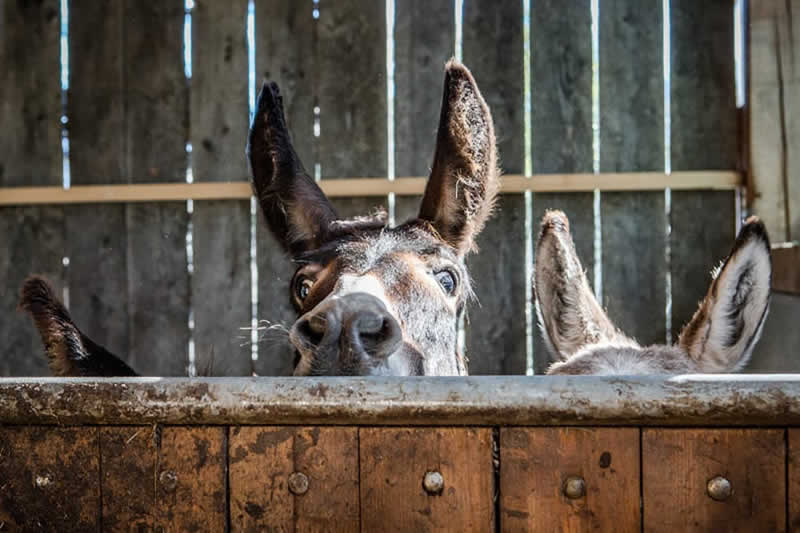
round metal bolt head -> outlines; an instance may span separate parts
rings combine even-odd
[[[304,494],[308,491],[309,485],[309,479],[304,473],[300,472],[294,472],[289,476],[288,481],[288,487],[291,492],[296,495],[300,495]]]
[[[583,497],[586,492],[585,482],[583,478],[578,476],[570,476],[564,481],[563,492],[565,496],[571,499],[578,499]]]
[[[432,495],[442,494],[444,486],[444,480],[442,474],[437,471],[430,471],[425,474],[423,481],[423,486],[426,492]]]
[[[729,480],[721,476],[716,476],[708,481],[707,486],[707,492],[708,496],[717,501],[725,501],[732,495],[732,486]]]
[[[175,472],[167,470],[161,472],[159,479],[161,485],[163,489],[167,492],[172,492],[176,489],[178,480],[177,475]]]

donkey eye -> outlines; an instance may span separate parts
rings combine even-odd
[[[296,295],[299,301],[303,301],[307,298],[314,283],[312,279],[305,277],[301,278],[296,286]]]
[[[451,295],[455,292],[456,284],[455,278],[452,273],[446,270],[443,270],[434,274],[437,281],[440,285],[447,295]]]

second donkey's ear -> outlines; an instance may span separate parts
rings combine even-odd
[[[291,143],[284,115],[282,100],[276,83],[265,83],[258,97],[257,108],[248,136],[247,154],[251,169],[253,189],[269,228],[288,253],[296,255],[317,247],[324,242],[331,222],[338,218],[334,208],[322,191],[305,170]]]
[[[469,70],[452,59],[446,66],[443,97],[434,160],[419,214],[419,218],[430,222],[439,235],[462,255],[474,247],[474,240],[483,227],[491,212],[499,187],[494,128],[490,112]]]

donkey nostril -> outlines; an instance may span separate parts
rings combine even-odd
[[[297,329],[299,336],[303,338],[303,340],[313,346],[318,346],[322,341],[326,330],[325,328],[324,321],[316,317],[312,317],[311,319],[305,320],[298,324]]]

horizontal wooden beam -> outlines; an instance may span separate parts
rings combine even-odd
[[[124,379],[0,378],[0,424],[136,424],[375,425],[412,425],[435,426],[470,425],[536,425],[721,426],[800,426],[800,376],[795,374],[757,375],[609,376],[533,376],[447,377],[253,378],[130,378]]]
[[[251,188],[247,181],[230,182],[164,183],[120,185],[98,185],[76,186],[66,189],[59,187],[18,187],[0,188],[0,205],[152,202],[194,200],[242,200],[251,198]],[[690,171],[667,174],[654,172],[591,174],[541,174],[527,178],[521,175],[507,175],[503,177],[502,193],[540,192],[578,192],[598,189],[602,191],[638,191],[671,189],[678,190],[707,189],[733,189],[741,184],[742,175],[735,171]],[[385,196],[391,193],[401,196],[419,195],[424,192],[426,177],[403,177],[391,181],[384,178],[350,178],[322,180],[319,184],[329,197]]]

